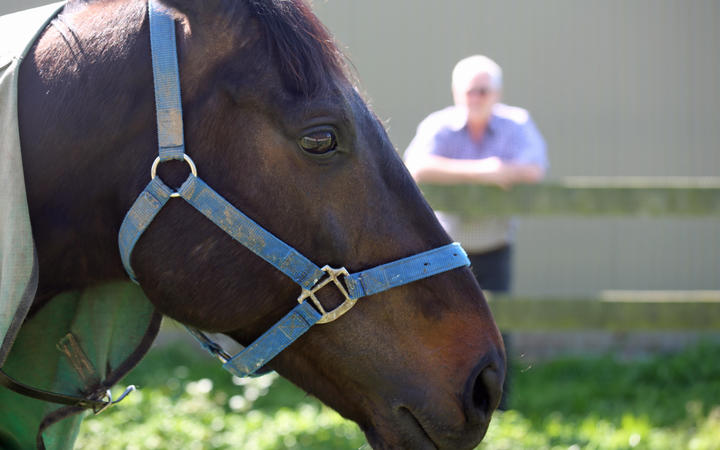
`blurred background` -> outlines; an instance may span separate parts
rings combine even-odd
[[[488,55],[499,63],[504,72],[504,103],[528,108],[546,139],[550,160],[549,180],[572,176],[720,176],[720,3],[716,0],[677,1],[673,0],[605,1],[548,0],[531,2],[519,0],[454,0],[450,2],[411,0],[314,1],[315,10],[345,48],[358,73],[362,87],[400,152],[407,147],[419,122],[431,112],[451,104],[450,73],[457,60],[475,53]],[[515,293],[519,295],[584,295],[610,289],[692,290],[697,289],[720,289],[720,218],[555,217],[538,219],[526,216],[519,224]]]

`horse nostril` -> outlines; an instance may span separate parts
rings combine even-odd
[[[485,361],[479,365],[470,381],[467,409],[469,419],[489,420],[490,414],[496,409],[500,402],[502,395],[504,375],[504,363],[498,358],[492,358],[491,362]]]
[[[476,407],[485,412],[489,412],[497,408],[501,399],[503,390],[503,376],[498,369],[488,365],[480,374],[475,384],[473,395],[473,401]]]

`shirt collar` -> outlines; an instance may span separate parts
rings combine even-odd
[[[467,124],[467,108],[460,106],[455,106],[452,111],[450,119],[448,123],[450,129],[454,131],[459,131],[465,128]],[[488,122],[487,131],[492,134],[495,128],[498,119],[494,111],[495,107],[494,107]]]

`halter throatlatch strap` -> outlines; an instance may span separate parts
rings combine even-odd
[[[159,158],[154,165],[150,182],[129,210],[120,228],[119,245],[122,262],[130,278],[136,280],[131,265],[132,251],[140,237],[170,198],[179,197],[191,205],[237,241],[286,275],[302,288],[297,306],[259,338],[232,358],[199,330],[188,328],[192,335],[211,353],[219,357],[228,371],[239,377],[250,375],[269,361],[317,323],[325,323],[336,319],[349,310],[359,298],[371,295],[424,278],[470,264],[466,254],[459,244],[453,243],[351,275],[344,268],[334,269],[327,266],[321,268],[245,215],[197,177],[193,162],[184,152],[180,90],[175,42],[174,21],[166,11],[160,9],[150,0],[149,5],[151,43],[158,125]],[[176,193],[155,176],[157,161],[184,159],[191,167],[191,173]],[[346,299],[336,310],[326,312],[314,294],[328,284],[334,284]]]
[[[0,369],[0,385],[1,385],[19,394],[48,402],[76,406],[85,409],[92,408],[99,412],[113,403],[102,400],[96,400],[47,391],[32,387],[25,384],[14,379]]]

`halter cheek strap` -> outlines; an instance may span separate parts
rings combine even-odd
[[[254,342],[234,356],[230,356],[200,331],[189,327],[190,333],[210,352],[220,358],[227,370],[239,377],[251,375],[316,324],[333,321],[352,308],[358,299],[456,268],[469,265],[467,255],[458,243],[454,243],[353,274],[343,268],[319,267],[241,212],[199,178],[193,162],[184,152],[184,146],[179,78],[175,42],[174,20],[151,0],[149,5],[151,44],[157,113],[159,154],[151,171],[151,181],[138,197],[126,215],[119,232],[119,246],[122,262],[130,278],[136,281],[130,262],[133,249],[142,234],[166,203],[173,197],[182,198],[237,241],[292,279],[302,289],[296,306],[284,317]],[[157,163],[171,159],[185,160],[191,167],[191,173],[176,193],[154,175]],[[334,310],[327,312],[314,294],[329,284],[333,284],[345,298],[344,302]]]

